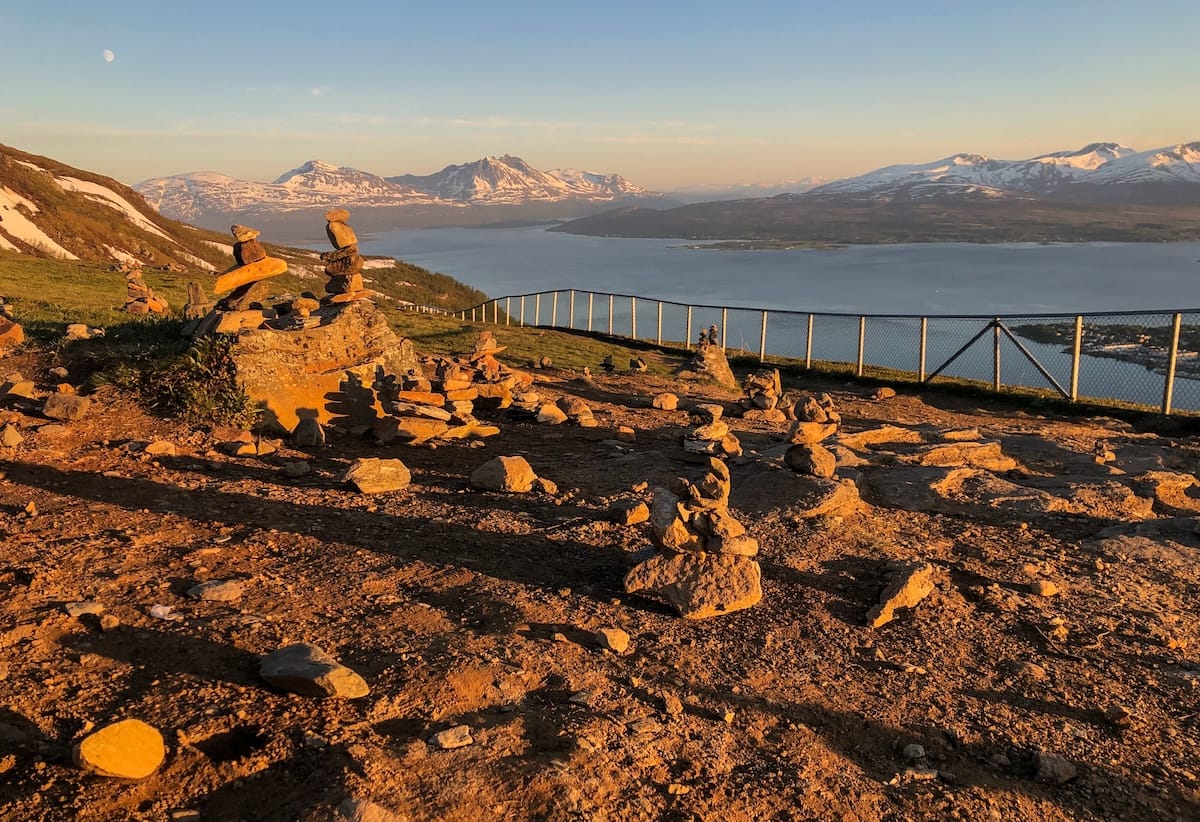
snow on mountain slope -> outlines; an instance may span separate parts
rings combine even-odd
[[[22,208],[36,215],[40,209],[30,199],[19,194],[4,186],[0,186],[0,239],[7,250],[20,250],[14,240],[42,250],[54,257],[65,259],[78,259],[78,256],[65,249],[52,239],[18,207]]]
[[[605,201],[627,196],[645,196],[649,193],[615,174],[602,174],[568,169],[543,172],[535,169],[519,157],[505,155],[500,157],[489,156],[475,162],[449,166],[431,175],[403,175],[386,178],[392,182],[408,185],[450,201],[483,204],[520,204],[534,202],[558,202],[570,199]]]
[[[130,221],[142,228],[165,239],[171,239],[161,228],[152,222],[125,199],[110,189],[99,184],[67,176],[55,177],[55,182],[66,191],[73,191],[81,193],[98,201],[126,215]]]
[[[605,174],[567,168],[569,169],[553,169],[545,173],[551,176],[557,178],[582,191],[591,191],[600,196],[608,194],[613,197],[636,196],[647,196],[651,193],[639,186],[634,185],[619,174]]]
[[[920,197],[1016,197],[1039,196],[1068,198],[1084,190],[1094,191],[1096,186],[1132,183],[1200,183],[1200,142],[1138,153],[1134,149],[1115,143],[1093,143],[1074,151],[1062,151],[1016,161],[998,160],[975,154],[959,154],[925,164],[888,166],[856,177],[835,181],[811,190],[813,196],[838,196],[886,200]]]

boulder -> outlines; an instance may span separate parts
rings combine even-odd
[[[729,613],[752,606],[761,600],[761,572],[757,562],[745,557],[729,554],[707,555],[683,553],[671,555],[657,554],[629,571],[624,580],[625,590],[630,593],[639,593],[663,600],[686,619],[701,619]]]
[[[367,683],[354,671],[338,662],[330,655],[314,645],[301,643],[287,646],[265,655],[260,661],[260,676],[270,684],[282,690],[307,696],[324,697],[337,697],[351,699],[365,696],[370,692]]]
[[[299,420],[291,433],[292,444],[298,448],[314,448],[323,446],[326,441],[324,428],[315,417],[308,416]]]
[[[411,481],[411,473],[399,459],[360,458],[351,465],[342,477],[342,482],[351,484],[362,493],[371,494],[400,490],[408,486]]]
[[[470,477],[470,484],[478,489],[504,492],[523,493],[531,491],[537,477],[530,465],[522,456],[499,456],[485,463],[473,472]]]
[[[109,725],[88,735],[74,750],[75,762],[85,771],[103,776],[139,780],[148,777],[160,767],[165,758],[166,751],[162,735],[155,727],[136,719],[127,719]]]
[[[738,384],[728,363],[724,351],[720,346],[704,343],[699,346],[693,359],[680,366],[674,373],[684,379],[710,380],[724,387],[731,388],[737,388]]]
[[[303,417],[314,416],[323,425],[335,420],[348,426],[369,424],[384,414],[373,387],[378,374],[402,375],[421,366],[410,341],[399,338],[391,331],[383,314],[369,302],[359,301],[343,305],[323,307],[312,314],[321,324],[301,330],[280,330],[261,328],[241,332],[231,350],[240,386],[267,413],[268,420],[292,431]]]
[[[790,446],[785,453],[784,461],[790,468],[799,473],[827,479],[834,477],[837,467],[837,457],[828,449],[817,443],[810,444],[798,444]]]
[[[678,407],[678,399],[676,395],[672,393],[666,392],[655,396],[652,401],[652,407],[662,410],[673,411]]]
[[[79,420],[87,414],[91,406],[91,400],[72,394],[56,393],[48,396],[44,403],[42,411],[43,415],[51,419],[67,421]]]
[[[544,403],[538,410],[536,418],[539,423],[554,425],[564,423],[568,418],[566,413],[554,404]]]

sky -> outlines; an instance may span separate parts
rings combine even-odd
[[[175,0],[0,0],[0,142],[127,182],[192,171],[216,171],[247,179],[270,180],[308,160],[319,159],[384,175],[424,174],[489,155],[515,154],[539,169],[569,167],[619,174],[654,190],[851,176],[888,164],[923,162],[964,151],[1012,160],[1111,139],[1141,150],[1200,139],[1197,36],[1200,6],[1195,0],[1131,2],[867,0],[765,2],[543,1],[243,2]]]

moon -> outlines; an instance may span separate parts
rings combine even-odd
[[[110,63],[114,61],[115,55],[113,51],[109,49],[105,49],[103,52],[103,58],[106,62]]]

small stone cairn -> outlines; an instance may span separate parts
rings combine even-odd
[[[24,332],[22,326],[15,321],[13,314],[12,306],[4,297],[0,296],[0,351],[19,345],[24,341]]]
[[[331,209],[324,214],[327,221],[326,234],[335,250],[321,254],[321,260],[326,264],[324,270],[329,279],[325,286],[326,297],[321,300],[325,304],[339,304],[367,298],[372,295],[365,290],[361,273],[364,263],[359,253],[357,236],[352,228],[348,225],[349,211],[345,209]]]
[[[230,228],[235,241],[233,248],[235,265],[218,276],[214,286],[214,294],[229,293],[218,301],[214,310],[200,318],[191,320],[182,330],[185,336],[199,336],[210,332],[221,333],[236,333],[243,330],[260,328],[279,316],[274,308],[265,306],[269,290],[265,281],[288,271],[287,263],[282,259],[268,256],[265,249],[258,240],[260,232],[256,229],[236,224]],[[194,298],[203,298],[202,288],[195,295],[189,290],[189,305],[193,305],[193,313],[199,313],[201,303],[192,304]]]
[[[744,419],[771,422],[784,422],[789,418],[781,405],[785,401],[778,369],[767,369],[763,368],[754,372],[743,381],[742,387],[747,396],[738,401],[744,410],[742,415]]]
[[[514,404],[514,390],[527,392],[532,383],[530,375],[508,369],[493,356],[506,348],[497,344],[490,331],[483,331],[469,354],[452,357],[435,357],[426,359],[420,373],[412,372],[400,377],[395,386],[382,392],[387,397],[383,407],[390,415],[375,425],[375,435],[383,442],[399,439],[416,444],[433,439],[478,439],[499,434],[499,427],[480,422],[474,415],[476,408],[495,410],[506,408]]]
[[[628,593],[640,593],[664,600],[686,618],[701,619],[750,607],[761,600],[761,571],[755,559],[759,545],[727,508],[731,485],[729,469],[720,459],[709,458],[705,475],[695,482],[679,477],[667,488],[654,488],[650,519],[652,538],[657,550],[628,572],[623,583]]]
[[[168,306],[166,300],[154,294],[152,290],[144,281],[140,266],[135,265],[128,268],[125,273],[127,294],[123,310],[132,315],[162,314],[166,313]]]
[[[728,388],[737,388],[737,383],[719,341],[718,328],[714,325],[709,328],[708,332],[701,332],[695,356],[676,370],[676,375],[684,379],[710,380]]]
[[[841,420],[840,413],[835,410],[832,398],[826,393],[817,397],[810,394],[802,394],[797,397],[793,409],[795,420],[784,439],[789,443],[794,444],[814,444],[819,443],[836,433]]]
[[[695,408],[701,424],[683,436],[683,447],[686,453],[711,457],[727,457],[740,456],[742,452],[740,441],[732,432],[728,423],[723,420],[723,407],[716,404],[700,404]]]

